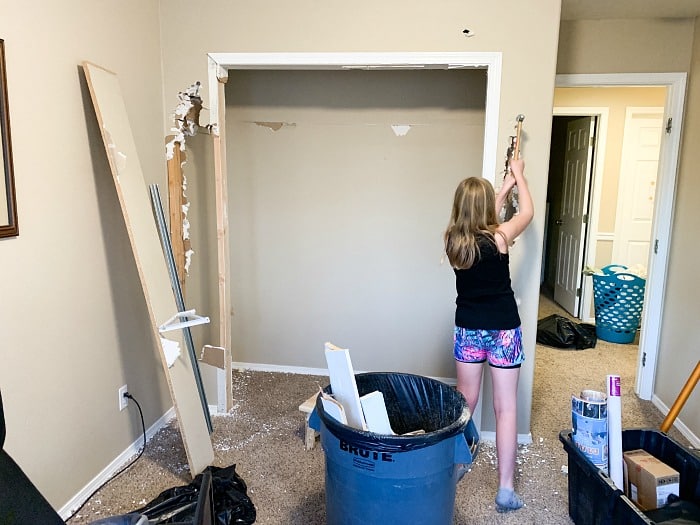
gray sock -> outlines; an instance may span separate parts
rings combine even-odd
[[[524,503],[520,496],[513,490],[502,488],[500,488],[495,498],[496,508],[497,512],[506,512],[519,509],[524,505]]]

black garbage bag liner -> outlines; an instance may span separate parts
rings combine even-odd
[[[558,348],[573,349],[578,350],[595,347],[597,342],[596,330],[594,325],[582,323],[578,323],[557,314],[553,314],[538,321],[536,339],[537,343]]]
[[[256,519],[256,508],[247,494],[247,486],[244,480],[235,472],[235,464],[227,467],[208,466],[205,470],[210,472],[212,477],[215,525],[249,525],[254,523]],[[170,488],[162,492],[154,499],[143,507],[134,512],[146,515],[150,521],[164,517],[183,507],[190,506],[162,521],[157,521],[164,524],[188,522],[193,519],[196,503],[198,499],[203,473],[201,473],[188,485]]]
[[[366,449],[385,452],[403,452],[421,449],[464,432],[471,417],[466,401],[462,394],[453,387],[437,380],[412,374],[381,372],[383,373],[362,373],[354,375],[360,397],[375,391],[382,391],[392,429],[397,435],[378,434],[350,427],[339,422],[331,416],[326,415],[320,397],[316,400],[316,410],[329,431],[338,438]],[[400,435],[423,429],[424,434],[412,435]],[[323,391],[332,394],[332,387],[328,385]]]

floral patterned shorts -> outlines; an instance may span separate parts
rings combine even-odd
[[[454,358],[458,361],[468,363],[482,363],[488,360],[489,365],[500,368],[513,368],[520,367],[525,358],[522,348],[522,333],[520,327],[509,330],[477,330],[467,329],[455,326],[454,333]]]

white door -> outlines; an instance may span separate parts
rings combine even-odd
[[[623,138],[616,218],[615,237],[613,245],[613,262],[630,267],[640,266],[646,271],[648,262],[656,189],[656,183],[662,135],[663,119],[663,108],[628,108],[626,118]]]
[[[555,301],[574,317],[578,315],[582,274],[583,248],[585,240],[585,221],[588,205],[589,176],[593,150],[592,139],[595,122],[594,117],[588,116],[575,119],[568,123],[560,214],[554,225],[558,239],[554,295]]]

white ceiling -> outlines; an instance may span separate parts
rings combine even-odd
[[[561,19],[566,20],[590,19],[661,18],[692,18],[700,16],[700,0],[562,0],[562,8]]]

